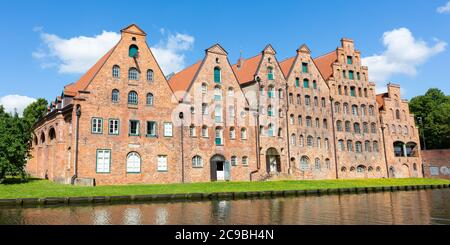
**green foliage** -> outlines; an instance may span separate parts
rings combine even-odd
[[[26,108],[24,112],[24,117],[20,118],[16,112],[12,115],[5,112],[4,108],[0,105],[0,183],[5,179],[7,175],[15,176],[19,176],[23,179],[26,177],[25,172],[25,167],[29,153],[29,142],[31,142],[32,136],[32,127],[37,120],[45,114],[43,106],[47,107],[47,101],[43,99],[40,99],[33,103]]]
[[[450,148],[450,96],[446,96],[441,90],[434,88],[428,90],[426,94],[422,96],[418,96],[412,99],[410,103],[410,109],[411,113],[415,114],[416,118],[422,118],[423,123],[418,125],[421,131],[421,142],[423,142],[422,134],[426,135],[425,136],[427,149],[446,149]]]

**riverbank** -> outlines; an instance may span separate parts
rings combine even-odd
[[[63,185],[44,180],[33,179],[26,183],[0,184],[0,203],[8,204],[15,203],[19,205],[29,204],[47,204],[56,203],[83,202],[106,202],[121,201],[158,200],[187,199],[201,199],[220,196],[233,198],[255,196],[278,196],[304,194],[320,194],[341,193],[400,190],[427,188],[449,188],[450,180],[432,179],[372,179],[350,180],[327,180],[293,181],[255,182],[231,182],[209,183],[176,184],[156,185],[129,185],[86,187]]]

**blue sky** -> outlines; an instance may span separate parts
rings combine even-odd
[[[203,57],[205,49],[218,41],[228,52],[232,64],[237,60],[241,50],[244,57],[252,56],[261,51],[268,42],[277,49],[279,61],[292,56],[301,44],[306,43],[312,51],[314,57],[328,52],[338,47],[341,37],[354,38],[356,46],[369,63],[369,75],[372,80],[376,80],[380,88],[388,81],[400,84],[407,99],[425,92],[429,87],[437,87],[450,94],[450,80],[448,73],[450,66],[450,51],[447,45],[450,41],[450,5],[448,0],[400,0],[396,1],[328,0],[297,0],[259,1],[227,0],[209,1],[205,0],[123,1],[104,0],[88,1],[55,1],[0,1],[0,28],[3,33],[0,42],[0,72],[0,103],[9,109],[15,107],[19,109],[34,99],[41,97],[51,100],[61,93],[64,85],[75,81],[81,76],[81,72],[105,46],[111,45],[120,29],[131,23],[136,23],[147,32],[149,45],[155,48],[167,72],[174,71],[195,62]],[[93,49],[91,43],[100,44],[97,50],[82,49],[84,44]],[[84,43],[81,35],[89,39]]]

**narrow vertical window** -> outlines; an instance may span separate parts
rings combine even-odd
[[[92,125],[91,126],[92,130],[90,131],[94,134],[102,134],[103,132],[103,119],[101,118],[93,118],[91,122]]]
[[[167,172],[168,170],[168,161],[167,156],[163,155],[159,155],[161,156],[158,156],[157,167],[157,171],[160,172]]]
[[[172,137],[173,135],[173,127],[172,123],[167,123],[169,122],[165,123],[164,124],[164,137]]]
[[[304,73],[308,73],[308,63],[302,63],[302,72]]]
[[[268,73],[268,80],[274,80],[273,68],[272,67],[268,67],[267,71]]]
[[[117,103],[119,100],[119,90],[115,89],[113,91],[112,89],[112,94],[111,99],[113,103]]]
[[[219,67],[215,67],[214,70],[214,82],[217,83],[221,83],[221,69]]]
[[[112,74],[113,78],[120,78],[120,67],[116,65],[114,65],[112,70]]]
[[[111,155],[111,150],[97,150],[96,170],[97,173],[110,173]]]
[[[129,127],[129,135],[132,136],[139,136],[139,121],[135,120],[130,120]]]
[[[147,99],[146,102],[148,106],[153,106],[154,104],[154,97],[152,93],[148,93],[147,95]]]
[[[147,137],[156,137],[157,135],[157,131],[156,122],[150,121],[148,121],[147,124]]]
[[[112,135],[118,135],[119,133],[119,120],[115,119],[110,119],[109,122],[109,134]]]
[[[154,80],[154,74],[153,70],[149,69],[147,72],[147,81],[149,82],[153,82]]]

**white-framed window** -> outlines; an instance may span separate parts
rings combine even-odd
[[[126,163],[127,169],[127,173],[140,173],[141,171],[141,158],[139,154],[135,152],[132,152],[128,154]]]
[[[205,103],[203,103],[202,106],[202,114],[204,115],[208,115],[208,105]]]
[[[198,156],[194,156],[192,159],[192,166],[195,168],[201,168],[203,165],[202,159],[201,157],[197,155]]]
[[[153,106],[154,104],[154,97],[152,93],[148,93],[147,95],[146,102],[147,106]]]
[[[223,145],[223,129],[219,127],[218,126],[215,130],[215,144],[220,146]]]
[[[204,95],[208,93],[207,92],[208,88],[207,90],[208,85],[206,83],[202,83],[201,88],[202,95],[203,93]]]
[[[147,69],[147,81],[149,82],[153,82],[154,80],[154,74],[153,70],[149,69],[148,71]]]
[[[196,137],[196,129],[194,125],[191,125],[190,128],[189,133],[190,131],[190,137]]]
[[[243,156],[245,157],[242,157],[242,165],[247,166],[249,165],[248,161],[248,157],[247,156]]]
[[[119,78],[120,76],[120,67],[118,65],[114,65],[112,70],[112,74],[113,78]]]
[[[112,91],[111,99],[113,103],[117,103],[119,100],[119,90],[115,89],[113,90]]]
[[[234,95],[234,90],[231,86],[229,89],[228,87],[228,93],[226,94],[230,97],[233,97]]]
[[[173,124],[169,122],[165,122],[167,123],[164,123],[164,137],[173,137]]]
[[[204,138],[208,138],[209,136],[208,127],[207,126],[203,126],[202,129],[202,137]]]
[[[99,173],[110,173],[111,155],[111,150],[99,150],[101,149],[97,150],[96,168],[96,172]]]
[[[102,134],[103,130],[103,119],[101,118],[92,118],[91,125],[92,123],[92,131],[90,131],[94,134]]]
[[[234,106],[229,106],[229,117],[230,119],[234,119],[235,117],[235,110]]]
[[[138,70],[135,68],[130,68],[128,74],[129,81],[130,80],[137,80],[139,79]]]
[[[217,123],[221,123],[222,121],[222,107],[220,106],[216,106],[215,109],[215,113],[214,111],[215,117],[215,122]]]
[[[242,128],[241,131],[241,139],[243,140],[247,140],[247,132],[246,128]]]
[[[216,86],[214,89],[214,100],[217,101],[221,101],[222,99],[222,91],[220,87],[221,86]]]
[[[231,127],[230,130],[230,138],[231,140],[235,140],[236,138],[236,131],[234,127]]]
[[[231,159],[231,165],[233,166],[237,166],[238,164],[238,160],[236,156],[232,156]]]
[[[157,171],[160,172],[167,172],[168,170],[168,166],[167,166],[168,161],[167,156],[163,155],[159,155],[158,157],[157,166]]]
[[[119,120],[117,119],[110,119],[109,122],[109,134],[112,135],[118,135],[119,133]]]

